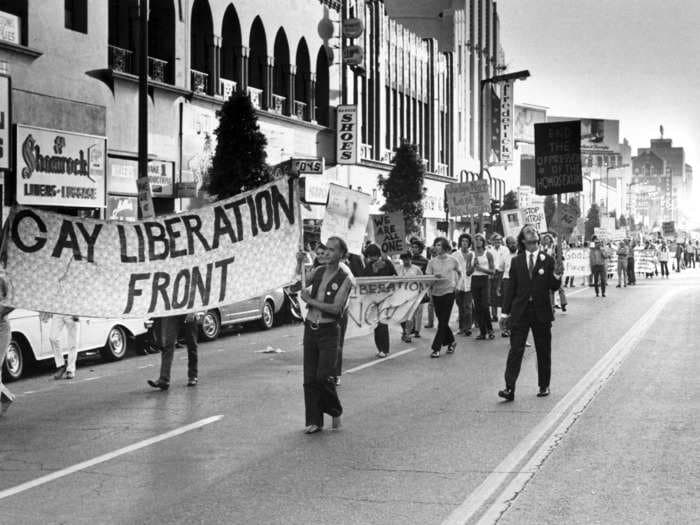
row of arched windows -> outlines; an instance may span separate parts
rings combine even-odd
[[[195,0],[192,6],[190,29],[190,75],[191,89],[210,95],[223,94],[220,80],[236,82],[239,87],[250,88],[259,107],[308,120],[315,120],[324,125],[329,125],[329,62],[326,48],[321,46],[316,55],[312,70],[311,56],[306,40],[302,37],[292,51],[283,27],[276,32],[273,50],[268,50],[266,31],[261,18],[257,16],[253,21],[248,42],[243,42],[241,27],[234,5],[230,4],[226,10],[221,24],[220,39],[215,39],[214,23],[208,0]],[[153,80],[174,84],[174,72],[176,11],[174,0],[150,0],[149,31],[149,74]],[[109,0],[109,25],[110,67],[130,73],[136,73],[134,57],[138,38],[138,0]]]

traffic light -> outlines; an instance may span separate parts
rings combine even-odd
[[[496,215],[500,214],[501,206],[501,201],[498,199],[491,199],[491,215]]]

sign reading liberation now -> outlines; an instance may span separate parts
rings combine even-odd
[[[89,317],[157,317],[193,312],[252,298],[294,281],[296,258],[301,231],[297,182],[286,177],[255,189],[199,209],[179,214],[126,223],[84,219],[23,207],[14,207],[7,220],[3,241],[7,256],[7,273],[11,287],[6,303],[16,308]]]
[[[581,153],[580,147],[581,139],[581,121],[564,121],[560,122],[535,124],[536,190],[536,195],[551,195],[561,193],[579,192],[583,190],[582,182]]]

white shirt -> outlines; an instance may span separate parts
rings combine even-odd
[[[534,252],[532,252],[533,258],[533,272],[537,262],[537,261],[541,251],[541,248],[537,247],[539,248]],[[525,253],[526,259],[525,264],[526,262],[526,269],[529,271],[531,252],[530,252],[526,250]]]
[[[505,262],[503,279],[509,279],[510,268],[511,268],[513,258],[517,255],[517,251],[516,253],[510,253],[510,250],[507,256],[506,255]]]
[[[422,272],[418,266],[412,264],[408,267],[402,264],[397,267],[397,275],[400,277],[406,277],[421,276]]]
[[[489,250],[492,254],[494,262],[494,269],[497,271],[504,272],[505,270],[506,259],[510,254],[510,250],[506,246],[502,245],[497,249],[492,247]]]
[[[461,249],[452,254],[454,258],[458,261],[461,274],[461,278],[458,283],[456,289],[459,291],[467,292],[471,290],[471,276],[467,275],[467,258],[470,254],[473,256],[473,252],[469,252],[465,255]]]

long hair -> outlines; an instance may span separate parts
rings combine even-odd
[[[532,225],[528,224],[521,229],[517,237],[518,253],[525,253],[525,243],[524,241],[526,233],[531,232],[538,236],[538,241],[540,240],[540,236],[538,232]]]

